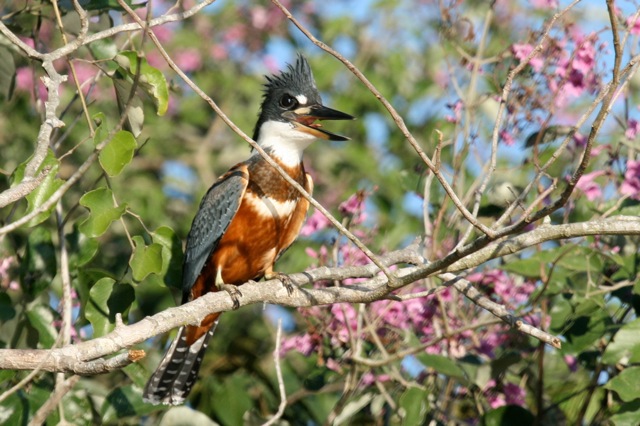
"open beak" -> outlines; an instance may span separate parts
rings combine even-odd
[[[294,110],[283,113],[282,116],[288,119],[299,131],[307,133],[321,139],[336,141],[345,141],[350,139],[348,137],[332,133],[322,128],[321,124],[315,121],[330,120],[352,120],[356,118],[345,113],[318,104],[298,108]]]

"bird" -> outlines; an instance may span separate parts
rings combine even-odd
[[[310,203],[273,168],[256,150],[252,150],[248,159],[237,164],[216,180],[203,197],[187,237],[182,274],[182,304],[187,303],[209,292],[224,290],[230,294],[237,309],[240,291],[235,287],[250,281],[279,278],[291,294],[292,288],[285,275],[274,271],[274,264],[295,240],[304,222]],[[278,75],[267,76],[264,86],[264,95],[252,139],[294,180],[310,194],[313,190],[313,179],[305,170],[302,151],[316,140],[345,141],[350,138],[327,131],[317,121],[328,120],[354,120],[353,116],[324,106],[309,64],[305,57],[299,53],[294,64],[288,64],[286,69]],[[199,325],[182,326],[162,360],[148,381],[143,392],[143,400],[154,404],[175,405],[184,403],[196,380],[207,345],[218,324],[220,313],[213,313],[205,317]]]

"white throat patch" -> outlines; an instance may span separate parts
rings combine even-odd
[[[304,149],[308,147],[316,138],[310,134],[298,131],[293,124],[285,122],[273,121],[268,121],[262,124],[257,142],[262,148],[270,150],[272,155],[280,160],[282,164],[288,167],[296,167],[301,162]]]

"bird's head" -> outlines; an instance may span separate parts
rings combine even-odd
[[[327,120],[353,120],[354,116],[323,106],[310,66],[302,55],[298,55],[296,63],[288,66],[287,70],[276,76],[267,77],[264,97],[259,118],[254,131],[254,139],[265,148],[275,150],[287,148],[291,149],[298,148],[300,152],[314,140],[319,139],[338,141],[348,140],[347,137],[332,133],[324,129],[318,121]]]

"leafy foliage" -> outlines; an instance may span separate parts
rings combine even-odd
[[[419,149],[437,164],[443,180],[478,221],[473,227],[374,96],[339,62],[313,48],[273,5],[220,1],[188,18],[167,19],[151,29],[176,64],[246,132],[251,131],[261,99],[262,75],[280,70],[299,51],[308,56],[326,104],[359,117],[358,122],[337,124],[353,140],[346,143],[315,143],[307,152],[306,164],[315,181],[315,197],[376,253],[387,253],[420,238],[423,257],[436,262],[483,238],[482,224],[498,230],[514,227],[505,237],[543,233],[547,224],[583,223],[586,229],[597,219],[640,215],[640,98],[637,79],[639,23],[636,3],[618,0],[611,23],[592,18],[609,14],[605,3],[584,2],[565,11],[555,0],[526,2],[284,2],[315,35],[347,56],[402,116]],[[639,234],[605,232],[570,234],[518,250],[457,273],[523,321],[562,339],[562,349],[552,349],[496,320],[494,316],[432,276],[402,288],[391,298],[364,305],[343,304],[294,310],[258,306],[224,314],[186,409],[158,407],[143,403],[140,390],[159,360],[165,340],[153,339],[141,346],[148,358],[108,374],[82,378],[43,421],[52,424],[135,424],[179,421],[197,412],[224,425],[261,424],[279,409],[280,393],[272,355],[275,318],[285,319],[280,361],[288,403],[280,424],[639,424],[640,334]],[[120,27],[134,21],[117,0],[85,0],[78,3],[88,14],[86,34],[73,2],[29,2],[1,6],[0,61],[0,348],[48,348],[104,337],[122,321],[131,324],[175,304],[181,277],[182,244],[201,196],[216,177],[249,154],[248,148],[170,68],[147,34]],[[320,212],[311,212],[299,240],[278,263],[279,270],[292,273],[316,266],[365,265],[370,260],[338,234]],[[16,392],[2,395],[29,373],[0,370],[0,419],[8,425],[31,421],[58,386],[54,374],[42,373]],[[67,76],[59,91],[60,108],[53,112],[65,125],[55,129],[48,105],[56,94],[46,92],[42,59],[30,58],[8,32],[38,52],[53,52],[76,40],[94,39],[54,62],[56,71]],[[620,35],[623,64],[635,60],[619,82],[617,98],[596,138],[588,138],[615,66],[612,21]],[[144,20],[178,12],[169,2],[126,2]],[[5,204],[2,196],[44,173],[35,189]],[[534,221],[533,215],[557,201],[575,177],[575,189],[562,205]],[[72,324],[64,324],[64,305],[72,301]],[[66,191],[56,204],[42,208],[62,187]],[[42,150],[35,149],[46,130],[53,130]],[[70,327],[71,342],[61,342],[61,328]],[[36,215],[18,227],[6,228],[30,213]],[[349,287],[364,279],[355,276],[338,284]],[[502,93],[509,76],[518,67],[508,92]],[[71,282],[72,295],[65,296],[65,277]],[[585,170],[575,173],[584,158],[590,160]],[[181,2],[180,9],[194,7],[194,2]]]

